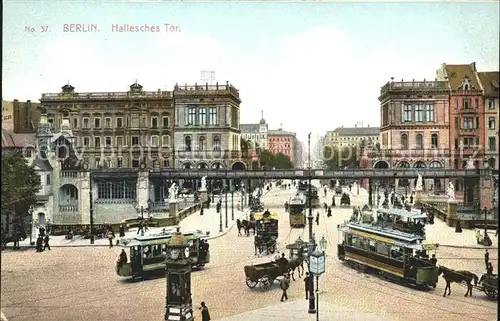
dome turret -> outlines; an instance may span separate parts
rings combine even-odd
[[[263,116],[263,112],[262,110],[261,115],[260,125],[265,125],[266,123],[266,122]]]

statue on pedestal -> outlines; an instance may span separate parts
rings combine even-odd
[[[474,169],[476,168],[474,164],[474,162],[471,155],[470,157],[469,155],[469,159],[467,160],[466,169]]]
[[[206,190],[206,176],[205,176],[201,178],[201,188],[199,189]]]
[[[421,175],[419,174],[418,173],[417,183],[416,181],[416,186],[415,190],[418,191],[422,191],[423,189],[423,180]]]
[[[450,180],[447,192],[447,194],[449,198],[449,200],[455,200],[455,189],[453,184]]]
[[[178,190],[176,183],[175,182],[170,186],[169,191],[169,200],[171,201],[175,201],[177,196]]]

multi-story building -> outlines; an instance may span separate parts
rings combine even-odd
[[[265,120],[263,116],[263,111],[262,116],[259,124],[241,124],[240,126],[241,134],[241,138],[247,140],[245,141],[250,142],[250,147],[255,149],[266,150],[268,147],[268,125]]]
[[[238,90],[228,82],[224,85],[206,85],[182,86],[176,85],[173,94],[175,102],[175,130],[174,139],[176,168],[213,168],[246,169],[247,155],[242,155],[241,145],[240,116],[240,105],[241,101]]]
[[[292,163],[294,163],[296,159],[295,158],[295,154],[296,134],[293,132],[285,131],[281,127],[277,130],[268,130],[268,149],[272,154],[276,154],[281,153],[289,157]]]
[[[485,157],[488,161],[491,168],[497,170],[499,169],[499,124],[499,107],[500,103],[499,99],[500,95],[499,88],[500,81],[499,72],[477,72],[478,76],[483,89],[484,97],[484,119],[485,125],[484,129],[485,153]]]
[[[47,112],[48,121],[54,131],[58,131],[63,121],[68,120],[75,136],[78,153],[91,168],[138,168],[143,164],[148,167],[160,167],[164,168],[173,166],[173,156],[171,142],[173,135],[174,112],[172,94],[168,91],[144,91],[142,86],[136,82],[130,86],[130,90],[126,92],[91,92],[83,93],[75,92],[75,88],[68,84],[62,87],[61,93],[43,93],[40,100],[42,108]]]
[[[341,148],[342,147],[354,147],[358,146],[363,142],[370,142],[374,146],[379,143],[380,127],[371,127],[368,125],[367,127],[359,126],[356,123],[355,127],[340,127],[326,133],[325,140],[326,144],[329,146]]]
[[[369,158],[369,162],[363,162],[363,167],[386,168],[404,167],[423,168],[430,167],[434,168],[449,167],[449,139],[448,135],[449,127],[449,95],[447,83],[443,81],[414,81],[388,82],[382,88],[379,96],[381,117],[380,138],[380,151],[372,151],[365,147],[363,156]],[[426,180],[424,184],[427,189],[441,190],[445,188],[445,181],[437,180]],[[397,186],[411,186],[407,180],[396,181]]]

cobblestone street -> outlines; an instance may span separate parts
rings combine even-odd
[[[38,254],[31,250],[15,252],[10,251],[2,252],[1,297],[1,308],[8,320],[35,320],[39,321],[58,320],[159,320],[163,318],[165,298],[165,278],[160,278],[131,283],[118,277],[115,272],[115,263],[121,248],[91,247],[59,247]],[[319,279],[320,299],[325,309],[324,320],[330,315],[337,320],[385,319],[394,320],[496,320],[497,303],[487,299],[485,293],[474,291],[472,298],[464,297],[465,287],[453,283],[451,296],[443,298],[444,281],[440,278],[437,288],[429,291],[421,291],[382,280],[374,276],[362,274],[341,263],[336,257],[336,246],[338,239],[336,227],[351,215],[352,209],[335,207],[331,218],[327,219],[323,210],[314,209],[321,212],[320,226],[313,225],[317,237],[325,236],[328,242],[326,273]],[[207,303],[213,320],[237,320],[233,316],[248,312],[240,320],[266,320],[286,320],[281,315],[288,313],[288,319],[307,320],[313,319],[307,312],[302,280],[292,281],[289,293],[289,303],[280,303],[280,290],[277,282],[270,291],[264,292],[257,288],[252,290],[246,286],[243,267],[249,264],[269,260],[273,257],[254,257],[253,237],[238,237],[235,227],[223,236],[210,240],[211,262],[205,269],[192,274],[193,303],[197,306],[202,300]],[[467,249],[442,246],[438,251],[438,263],[454,269],[467,269],[479,275],[484,273],[483,249]],[[307,229],[290,229],[288,215],[281,209],[271,209],[280,215],[278,249],[283,251],[286,245],[296,240],[298,236],[308,239]],[[443,244],[449,244],[463,239],[466,244],[472,232],[465,230],[458,238],[452,230],[436,220],[436,224],[427,227],[430,238]],[[285,204],[293,191],[274,188],[264,196],[264,203]],[[359,196],[352,195],[352,203],[361,205],[367,202],[366,191],[361,190]],[[492,249],[490,258],[497,274],[497,251]],[[211,213],[206,216],[218,221],[213,225],[218,227],[219,217]],[[356,311],[357,317],[349,315],[348,311]],[[492,241],[497,247],[498,239],[493,236]],[[327,198],[330,204],[332,195],[329,191]],[[200,216],[193,213],[191,221]],[[235,218],[244,214],[238,210]],[[300,301],[297,305],[292,304],[294,300]],[[264,309],[254,313],[248,311]],[[323,203],[323,193],[320,189]]]

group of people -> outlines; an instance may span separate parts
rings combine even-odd
[[[45,232],[45,228],[44,227],[40,227],[39,229],[39,233],[37,238],[35,248],[37,252],[42,252],[46,249],[51,250],[49,242],[50,238],[48,233]]]

